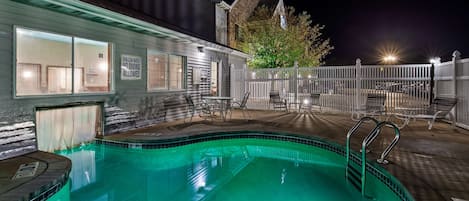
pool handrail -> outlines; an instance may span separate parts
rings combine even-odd
[[[390,152],[395,146],[400,138],[400,132],[398,128],[395,124],[392,123],[387,121],[383,121],[383,122],[378,123],[376,127],[370,132],[362,142],[361,153],[361,163],[362,167],[361,175],[361,186],[362,196],[365,196],[366,170],[366,147],[370,145],[376,138],[381,132],[381,128],[384,126],[389,126],[393,128],[394,128],[395,136],[393,140],[386,148],[383,152],[380,157],[377,161],[378,163],[387,164],[387,161],[384,159]]]
[[[358,129],[364,122],[373,121],[377,126],[379,123],[379,121],[374,118],[366,116],[367,117],[363,117],[351,128],[347,134],[346,145],[346,160],[347,168],[350,161],[350,154],[351,156],[350,148],[351,150],[350,143],[350,139],[353,134],[355,134]]]
[[[378,163],[387,165],[388,161],[384,159],[389,155],[390,151],[394,148],[400,138],[400,132],[398,127],[394,124],[388,121],[384,121],[380,122],[374,118],[370,117],[363,117],[351,128],[347,134],[346,147],[346,178],[350,180],[350,169],[352,169],[350,162],[351,152],[350,139],[353,134],[355,134],[358,129],[364,122],[373,121],[376,125],[372,131],[366,136],[362,142],[361,149],[361,157],[360,188],[362,196],[366,196],[365,192],[366,176],[366,149],[378,136],[381,132],[381,127],[386,126],[393,128],[395,133],[395,137],[392,141],[381,154],[377,161]]]
[[[354,170],[358,172],[358,170],[356,170],[352,167],[350,163],[351,151],[351,147],[350,142],[351,136],[355,134],[361,126],[363,123],[371,121],[375,123],[376,127],[379,123],[379,121],[372,117],[364,116],[366,117],[363,117],[349,130],[347,134],[346,145],[346,179],[350,180],[351,179],[350,174],[350,170]],[[362,189],[358,189],[361,191],[363,196],[364,196],[363,184],[366,182],[363,182],[363,172],[361,176],[360,174],[360,181],[361,183],[359,187],[357,183],[357,188],[361,188]]]

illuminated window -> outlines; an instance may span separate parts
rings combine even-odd
[[[110,78],[111,68],[110,62],[111,54],[111,47],[109,43],[44,32],[21,28],[16,28],[16,96],[46,95],[59,94],[90,93],[109,92],[111,84]]]
[[[148,80],[147,82],[149,91],[162,90],[180,90],[185,88],[184,80],[185,64],[185,57],[181,56],[171,55],[149,51],[147,56],[148,72]]]
[[[169,63],[169,85],[170,89],[183,89],[183,67],[184,63],[183,58],[182,56],[178,56],[170,55],[169,58],[170,58]]]
[[[75,93],[85,93],[108,92],[110,91],[110,55],[111,49],[109,43],[85,39],[79,38],[74,38],[74,58],[75,70],[74,79],[75,83],[74,88]],[[82,69],[81,71],[77,69]]]

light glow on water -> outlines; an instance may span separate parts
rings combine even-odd
[[[297,201],[326,200],[331,201],[354,200],[363,200],[359,192],[350,185],[345,182],[344,159],[336,154],[322,149],[305,145],[281,141],[253,139],[233,139],[212,141],[165,149],[128,149],[117,147],[91,144],[58,153],[72,159],[71,186],[71,201],[86,200],[92,201],[105,200],[109,201],[136,200],[146,201],[155,200],[181,201],[194,200],[219,201],[259,200],[280,201],[292,200]]]

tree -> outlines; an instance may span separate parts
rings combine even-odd
[[[272,16],[272,11],[264,6],[260,6],[246,22],[241,25],[242,31],[242,41],[239,48],[254,56],[249,62],[250,67],[260,68],[292,67],[297,60],[300,66],[318,66],[323,64],[323,60],[330,52],[333,48],[329,43],[329,39],[323,40],[321,37],[324,26],[318,25],[312,25],[311,16],[305,12],[295,15],[295,11],[293,7],[287,7],[286,17],[288,25],[285,31],[280,25],[280,18],[277,16]]]

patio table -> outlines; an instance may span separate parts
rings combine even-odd
[[[213,101],[217,102],[218,105],[219,103],[218,112],[220,112],[220,116],[222,117],[223,121],[226,121],[226,116],[229,108],[230,110],[231,106],[231,102],[233,99],[233,97],[215,96],[207,96],[202,98],[208,101],[215,102]]]

